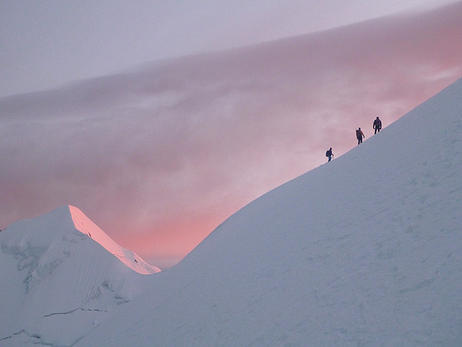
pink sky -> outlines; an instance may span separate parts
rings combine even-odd
[[[0,222],[3,226],[17,219],[43,213],[60,205],[72,204],[80,208],[116,241],[161,267],[170,265],[179,260],[228,216],[253,199],[282,183],[325,162],[324,152],[331,146],[337,156],[355,146],[354,129],[361,126],[367,137],[372,135],[372,121],[378,113],[386,126],[423,101],[462,76],[462,2],[452,5],[426,13],[377,19],[355,25],[224,52],[173,59],[144,66],[136,71],[90,80],[61,89],[0,99],[2,169],[0,173]]]

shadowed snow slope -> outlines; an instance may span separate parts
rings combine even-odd
[[[107,318],[114,308],[126,303],[145,288],[148,278],[140,274],[160,271],[145,262],[135,254],[122,248],[113,241],[76,207],[65,206],[43,216],[15,223],[0,233],[0,274],[2,278],[0,285],[1,308],[0,323],[0,346],[20,346],[30,344],[70,345]]]
[[[270,345],[305,346],[454,346],[462,344],[462,211],[462,79],[345,155],[269,192],[231,216],[177,266],[153,278],[151,292],[138,297],[119,313],[79,342],[86,346],[256,346]]]

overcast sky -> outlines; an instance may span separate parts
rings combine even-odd
[[[135,1],[109,0],[89,0],[71,1],[53,0],[41,1],[19,0],[1,0],[0,8],[0,96],[51,88],[84,78],[104,75],[133,67],[140,63],[162,58],[239,46],[338,26],[404,10],[419,10],[454,1],[448,0],[289,0],[232,0],[171,1],[139,0]]]

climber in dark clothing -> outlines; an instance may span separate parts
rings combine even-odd
[[[356,136],[358,141],[358,145],[362,143],[362,141],[365,136],[362,131],[361,128],[358,128],[356,131]]]
[[[378,116],[377,117],[374,121],[373,124],[373,129],[375,130],[374,134],[375,134],[380,131],[382,127],[382,123]]]
[[[328,162],[330,162],[333,156],[334,156],[332,152],[332,148],[330,148],[330,149],[326,151],[326,157],[328,157]]]

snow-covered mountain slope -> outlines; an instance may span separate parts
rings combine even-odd
[[[143,274],[158,272],[159,269],[148,264],[133,252],[123,249],[112,240],[75,206],[65,206],[42,216],[27,220],[23,220],[13,224],[0,233],[0,274],[2,278],[0,282],[0,346],[18,346],[35,343],[49,343],[55,345],[70,345],[109,316],[115,308],[128,302],[142,291],[148,280]]]
[[[462,79],[345,155],[289,182],[262,196],[229,218],[178,265],[154,278],[150,292],[137,298],[119,314],[79,342],[84,346],[400,346],[461,346],[462,339]]]
[[[108,251],[119,259],[124,265],[141,274],[150,274],[159,272],[160,269],[146,262],[138,255],[132,251],[123,248],[114,241],[90,219],[79,209],[73,206],[68,206],[75,229],[87,235],[98,243]]]

